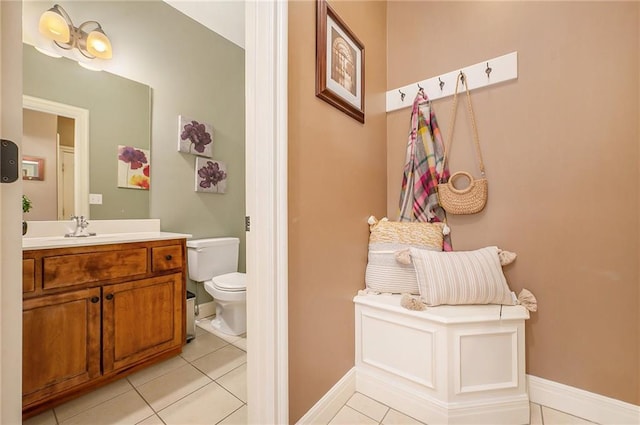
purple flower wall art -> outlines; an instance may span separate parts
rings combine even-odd
[[[226,192],[227,179],[228,177],[226,166],[224,163],[214,160],[206,158],[197,157],[196,160],[195,188],[196,192],[214,193],[218,193],[222,194]]]
[[[180,115],[179,121],[178,151],[208,157],[212,157],[213,137],[213,129],[211,125],[191,118]]]
[[[150,184],[150,159],[149,150],[140,149],[130,146],[119,145],[117,162],[118,166],[118,187],[149,190]]]

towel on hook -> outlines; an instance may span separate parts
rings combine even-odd
[[[434,111],[429,100],[424,91],[420,89],[413,103],[411,118],[411,127],[408,139],[400,200],[400,221],[441,222],[446,222],[446,213],[439,204],[437,194],[437,186],[441,176],[446,181],[449,176],[448,168],[443,168],[444,147]],[[450,235],[446,233],[444,237],[443,250],[448,251],[452,250]]]

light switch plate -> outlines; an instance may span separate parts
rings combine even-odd
[[[102,194],[89,194],[89,204],[96,205],[101,205],[102,203]]]

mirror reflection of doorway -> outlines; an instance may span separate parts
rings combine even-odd
[[[45,167],[44,180],[24,180],[23,193],[32,200],[34,207],[25,218],[29,220],[64,220],[74,213],[74,161],[75,139],[74,135],[75,119],[28,109],[23,109],[23,132],[22,155],[33,155],[44,158]]]

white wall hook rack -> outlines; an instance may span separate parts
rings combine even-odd
[[[386,113],[411,106],[419,89],[423,88],[429,99],[434,100],[453,95],[457,78],[461,70],[466,76],[465,82],[470,90],[488,86],[518,78],[517,51],[465,67],[428,79],[420,81],[395,89],[386,92]],[[463,91],[464,87],[460,86],[459,91]]]

